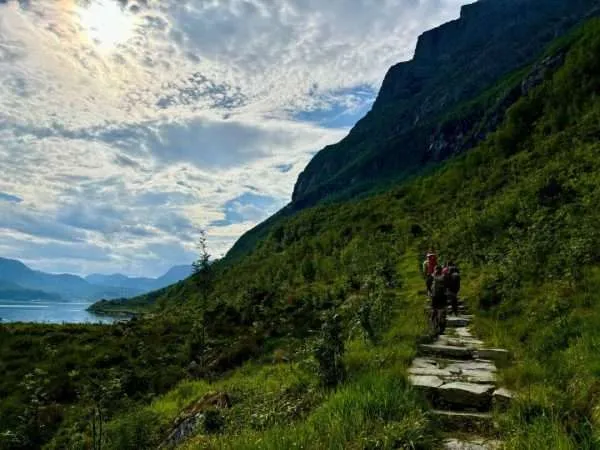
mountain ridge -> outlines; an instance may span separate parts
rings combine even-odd
[[[366,191],[377,181],[390,177],[404,177],[435,161],[426,153],[430,145],[429,138],[436,130],[440,113],[454,105],[476,96],[502,76],[527,64],[557,37],[598,10],[597,2],[589,0],[577,0],[570,2],[562,0],[484,0],[461,7],[461,17],[424,33],[418,38],[414,59],[394,65],[388,70],[372,109],[356,125],[343,140],[324,149],[315,156],[299,176],[294,188],[290,207],[297,210],[313,205],[332,195],[364,183]]]
[[[131,277],[118,273],[108,275],[98,274],[90,274],[83,278],[87,281],[92,284],[100,286],[104,286],[121,287],[139,290],[142,293],[162,288],[182,280],[188,277],[192,274],[192,267],[190,263],[189,265],[179,265],[171,267],[169,270],[159,277],[155,278],[145,277]]]
[[[84,279],[76,275],[68,274],[53,274],[32,269],[22,262],[17,260],[0,257],[0,282],[5,282],[15,284],[23,289],[44,292],[50,296],[57,295],[61,298],[66,299],[73,299],[96,300],[104,297],[115,298],[138,295],[139,291],[111,286],[98,286],[90,284]]]

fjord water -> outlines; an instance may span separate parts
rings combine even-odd
[[[98,316],[85,310],[91,305],[91,302],[77,301],[60,301],[38,300],[0,300],[0,323],[17,322],[58,323],[111,323],[114,319]]]

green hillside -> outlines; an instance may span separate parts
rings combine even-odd
[[[27,289],[13,283],[4,281],[0,281],[0,299],[9,300],[59,300],[62,298],[57,294],[50,293],[39,290]]]
[[[423,286],[418,270],[423,251],[433,244],[444,257],[457,260],[465,277],[463,292],[476,316],[476,327],[489,343],[511,349],[517,363],[502,372],[503,381],[520,395],[508,412],[498,416],[501,437],[510,449],[583,449],[600,447],[600,304],[597,297],[600,286],[600,157],[600,21],[593,20],[550,53],[564,54],[559,65],[544,72],[542,82],[508,109],[496,131],[474,149],[425,174],[373,196],[341,203],[321,205],[280,220],[248,255],[214,264],[202,273],[157,295],[151,315],[113,326],[0,326],[0,441],[0,448],[91,448],[116,449],[155,448],[166,439],[176,418],[208,392],[226,393],[232,407],[204,409],[204,428],[184,443],[182,448],[424,448],[436,448],[439,437],[422,400],[407,384],[406,371],[420,337],[426,334]]]

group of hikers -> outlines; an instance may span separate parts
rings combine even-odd
[[[442,266],[438,261],[437,254],[431,250],[427,254],[423,266],[423,274],[426,282],[427,294],[431,299],[431,314],[430,319],[434,334],[439,335],[445,331],[446,325],[446,315],[449,303],[450,304],[454,315],[458,315],[458,294],[460,290],[460,272],[457,266],[453,261],[449,260]]]

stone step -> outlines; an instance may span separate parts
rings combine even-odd
[[[481,438],[472,438],[467,440],[459,439],[446,439],[444,442],[444,450],[496,450],[501,448],[502,443],[497,440],[489,440]]]
[[[496,385],[497,379],[494,372],[473,370],[469,371],[452,371],[446,368],[417,368],[409,368],[409,374],[416,376],[431,376],[439,378],[446,383],[458,381],[480,384],[491,384]],[[502,395],[498,401],[503,404],[507,403]]]
[[[474,359],[474,349],[462,346],[455,346],[436,344],[422,344],[418,346],[418,354],[426,356],[435,356],[454,359]]]
[[[487,435],[491,434],[495,428],[492,413],[461,412],[437,410],[433,410],[433,419],[438,428],[442,431],[450,432],[454,433],[458,432],[473,433]]]
[[[415,374],[409,375],[409,379],[414,388],[423,393],[426,398],[434,405],[441,409],[459,411],[489,411],[492,407],[492,401],[496,388],[495,383],[486,383],[481,379],[477,382],[446,380],[443,374],[433,375],[417,374],[424,373],[417,369]],[[467,380],[468,374],[460,374],[466,378]],[[475,378],[478,374],[471,374],[471,376]],[[487,373],[485,376],[494,376]]]
[[[495,387],[493,384],[483,384],[464,382],[459,381],[457,382],[445,383],[435,388],[435,392],[432,392],[435,404],[444,409],[459,411],[489,411],[492,406],[492,397]]]
[[[472,317],[470,316],[464,315],[460,315],[458,316],[451,316],[447,317],[446,326],[449,328],[460,328],[467,327],[471,322]]]
[[[458,347],[463,347],[478,348],[483,346],[484,342],[470,337],[466,337],[454,336],[444,334],[439,336],[437,341],[433,343],[436,345],[446,345]]]

